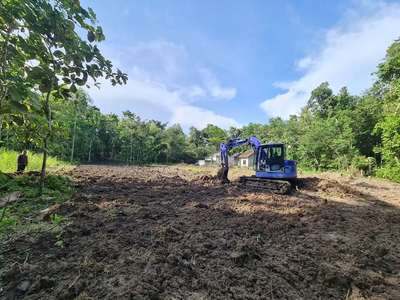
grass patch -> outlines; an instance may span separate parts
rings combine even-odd
[[[17,171],[17,157],[19,153],[15,151],[4,150],[0,150],[0,171],[7,173],[13,173]],[[26,154],[28,155],[28,165],[25,171],[41,171],[43,157],[41,154],[37,154],[30,151]],[[49,168],[67,165],[65,162],[57,160],[57,158],[49,156],[47,160],[47,165]]]
[[[376,169],[375,172],[376,177],[381,179],[388,180],[395,182],[400,183],[400,165],[397,165],[397,166],[382,168]]]
[[[43,223],[41,216],[41,211],[52,206],[66,201],[72,198],[74,190],[72,185],[71,178],[67,178],[56,175],[47,175],[45,178],[45,188],[42,195],[39,197],[39,178],[26,175],[11,179],[0,172],[0,196],[8,195],[14,192],[19,191],[23,193],[24,200],[17,203],[11,203],[0,210],[0,218],[2,217],[0,224],[0,239],[15,232],[20,234],[32,231],[37,229],[46,227]]]

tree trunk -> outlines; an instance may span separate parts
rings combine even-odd
[[[319,168],[319,162],[316,155],[314,151],[312,151],[315,161],[317,165],[317,171]]]
[[[7,130],[6,141],[6,147],[9,151],[10,150],[9,141],[9,131],[11,130]]]
[[[46,168],[47,163],[48,149],[47,150],[48,145],[48,141],[50,137],[51,133],[51,114],[50,99],[50,95],[53,85],[54,81],[54,77],[53,76],[50,90],[47,95],[46,100],[46,106],[47,114],[46,112],[47,121],[49,129],[49,132],[44,139],[43,159],[42,166],[40,182],[40,187],[39,189],[41,195],[44,187],[44,183]]]
[[[4,42],[3,59],[2,66],[3,80],[3,84],[4,88],[0,97],[0,109],[2,109],[4,104],[4,101],[6,97],[8,89],[7,88],[7,73],[6,75],[7,69],[7,63],[8,45],[12,29],[11,25],[10,23],[7,33],[7,35]],[[1,142],[2,139],[2,127],[3,115],[0,114],[0,142]],[[1,147],[1,143],[0,144],[0,148]]]
[[[88,162],[91,162],[91,152],[92,148],[93,138],[90,138],[89,151],[88,158]]]
[[[0,115],[0,148],[2,144],[1,145],[2,133],[2,115]],[[2,104],[0,104],[0,107],[2,107]]]
[[[73,163],[74,153],[75,140],[76,132],[77,113],[77,104],[75,101],[74,116],[74,121],[73,134],[72,141],[71,154],[70,161],[71,165]]]
[[[132,163],[134,159],[133,156],[133,135],[131,135],[130,148],[130,153],[129,157],[130,155],[130,160],[128,160]]]
[[[24,147],[27,151],[28,150],[29,142],[29,133],[27,129],[25,132],[25,143]]]
[[[44,183],[45,173],[47,161],[48,152],[47,150],[48,142],[48,138],[47,136],[44,140],[44,146],[43,155],[42,168],[41,173],[40,184],[39,189],[41,195],[44,187]]]
[[[51,113],[50,98],[51,92],[53,89],[55,79],[56,75],[56,68],[54,64],[53,66],[53,76],[51,80],[50,87],[46,97],[46,115],[49,132],[46,136],[44,140],[44,145],[43,160],[41,174],[39,192],[40,190],[40,194],[42,194],[44,183],[46,168],[47,160],[48,148],[47,150],[48,145],[48,141],[51,135],[52,128],[51,119]],[[49,52],[51,53],[52,61],[54,61],[54,58],[50,48]]]

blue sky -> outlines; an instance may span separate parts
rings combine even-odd
[[[371,85],[372,79],[371,74],[385,54],[386,49],[392,41],[400,36],[400,6],[398,1],[383,1],[361,0],[347,1],[335,0],[269,1],[265,0],[243,1],[197,1],[171,0],[167,1],[99,0],[81,0],[82,6],[94,8],[107,40],[99,45],[104,55],[129,76],[128,85],[121,87],[113,87],[104,82],[100,91],[93,88],[88,91],[95,103],[103,113],[131,110],[143,119],[156,119],[171,123],[180,123],[186,132],[191,125],[202,128],[211,123],[226,128],[252,123],[267,123],[270,117],[280,116],[285,118],[298,112],[308,99],[311,91],[324,81],[328,81],[335,92],[346,85],[352,93],[358,94]]]

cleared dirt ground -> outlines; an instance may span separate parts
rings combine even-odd
[[[216,173],[217,169],[203,169],[186,166],[152,167],[81,166],[67,173],[76,181],[77,191],[75,199],[56,207],[39,217],[48,220],[51,212],[67,218],[64,223],[63,248],[55,245],[56,239],[54,232],[34,233],[7,241],[8,252],[2,254],[4,259],[16,262],[1,272],[2,299],[235,299],[400,299],[400,185],[372,180],[349,180],[347,176],[338,174],[301,175],[302,183],[289,195],[279,195],[246,189],[234,183],[222,185],[206,178],[205,174]],[[230,179],[236,179],[242,172],[231,173]]]

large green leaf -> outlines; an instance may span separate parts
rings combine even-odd
[[[22,100],[22,97],[19,91],[14,89],[11,89],[7,92],[9,92],[11,99],[16,101],[21,100]]]
[[[67,29],[70,31],[74,31],[75,29],[75,25],[72,21],[68,20],[66,23]]]
[[[71,82],[71,80],[69,78],[65,77],[62,78],[62,79],[66,84],[70,84]]]
[[[66,130],[62,130],[62,132],[65,138],[69,138],[69,132]]]
[[[21,126],[24,124],[24,118],[23,120],[22,116],[20,116],[12,115],[11,118],[12,122],[16,125]]]
[[[37,80],[43,78],[43,76],[45,73],[44,69],[43,68],[39,66],[35,66],[30,70],[29,75],[32,78],[30,79]]]
[[[76,88],[75,84],[72,84],[70,88],[70,90],[72,93],[76,93],[77,92],[77,88]]]
[[[64,56],[64,53],[62,51],[58,50],[56,50],[56,52],[55,50],[53,54],[56,58],[60,58]]]
[[[89,12],[92,18],[95,19],[96,19],[96,15],[91,7],[88,7]]]
[[[9,107],[5,107],[1,109],[0,110],[0,115],[11,114],[12,112],[11,108]]]
[[[45,85],[41,84],[40,86],[39,84],[39,88],[40,92],[44,93],[48,93],[49,92],[49,88]]]
[[[72,63],[72,59],[71,55],[65,55],[64,58],[64,62],[67,66],[70,65],[71,61]]]
[[[26,106],[26,105],[23,104],[17,101],[12,100],[9,102],[11,107],[15,109],[15,112],[22,113],[27,112],[28,110]]]
[[[77,85],[82,86],[84,86],[86,82],[87,81],[85,81],[81,79],[76,79],[75,81]]]
[[[89,42],[93,42],[94,41],[96,37],[94,33],[92,31],[88,31],[87,37],[89,41]]]

